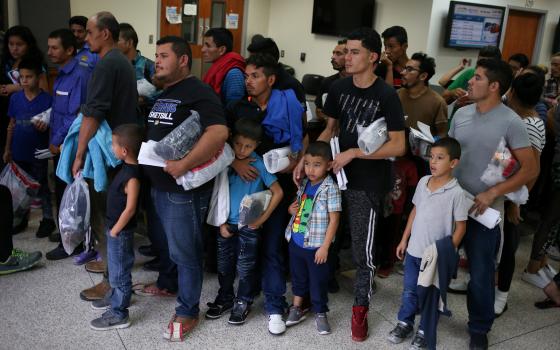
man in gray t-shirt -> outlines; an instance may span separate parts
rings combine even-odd
[[[459,165],[456,169],[455,175],[463,188],[475,195],[474,205],[470,210],[480,215],[499,198],[508,193],[517,190],[538,175],[537,166],[523,122],[514,112],[501,103],[501,97],[510,86],[512,73],[507,63],[497,60],[481,59],[477,64],[475,75],[469,81],[468,95],[475,103],[458,110],[450,125],[449,136],[456,138],[460,143],[463,154]],[[494,319],[494,277],[496,257],[500,242],[500,228],[488,229],[470,218],[467,223],[467,230],[463,242],[468,257],[471,277],[467,290],[468,300],[469,321],[468,325],[471,338],[471,348],[487,349],[487,334],[490,330]],[[519,170],[505,181],[489,188],[479,179],[494,153],[502,136],[520,165]]]

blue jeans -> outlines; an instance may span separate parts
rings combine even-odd
[[[109,294],[112,309],[115,314],[122,318],[128,316],[128,309],[130,302],[132,291],[132,282],[131,273],[134,261],[134,253],[133,240],[134,232],[131,230],[124,230],[119,233],[117,237],[111,237],[109,227],[106,231],[108,267],[109,271],[109,280],[111,287]]]
[[[246,226],[238,229],[237,225],[229,225],[228,230],[235,235],[225,239],[219,232],[217,237],[218,253],[218,278],[220,287],[218,294],[217,301],[221,304],[231,304],[235,296],[234,289],[234,283],[236,272],[239,277],[237,296],[238,299],[245,301],[249,304],[253,302],[254,294],[254,287],[256,276],[256,269],[259,237],[260,233],[259,230],[253,230]]]
[[[420,258],[414,257],[406,253],[404,265],[403,290],[400,309],[397,317],[399,321],[407,323],[409,325],[414,326],[415,316],[418,311],[418,306],[417,283],[422,259]],[[424,329],[422,320],[421,319],[419,329]]]
[[[303,297],[310,295],[311,299],[312,309],[313,313],[324,313],[329,311],[328,306],[328,285],[330,268],[328,263],[316,264],[314,260],[317,249],[306,249],[299,246],[292,240],[290,240],[289,247],[290,269],[292,284],[292,291],[294,296]]]
[[[176,315],[180,317],[197,318],[199,313],[199,306],[203,277],[203,254],[204,250],[203,235],[201,227],[206,217],[211,191],[198,189],[192,191],[176,193],[160,191],[152,188],[152,197],[155,208],[155,214],[160,221],[167,238],[171,260],[177,265],[178,275],[178,290]]]
[[[469,314],[469,319],[468,326],[471,333],[485,334],[489,332],[492,326],[495,317],[494,310],[495,286],[496,256],[499,248],[500,240],[500,229],[498,225],[493,229],[489,229],[469,217],[467,222],[466,233],[463,240],[464,247],[469,261],[470,277],[467,293],[467,306]]]
[[[169,247],[166,234],[160,218],[156,213],[155,203],[157,195],[153,193],[157,190],[153,189],[150,190],[151,200],[147,203],[148,209],[148,231],[150,239],[153,245],[153,249],[157,254],[160,260],[158,277],[156,282],[156,286],[161,289],[165,289],[172,293],[176,293],[178,289],[178,284],[177,265],[171,260],[169,252]]]

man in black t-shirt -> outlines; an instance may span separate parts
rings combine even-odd
[[[334,82],[330,89],[323,111],[328,117],[326,128],[317,139],[327,142],[338,132],[341,153],[336,156],[333,162],[333,169],[336,174],[344,167],[348,180],[347,189],[342,192],[343,211],[350,230],[353,256],[357,268],[354,289],[355,298],[352,319],[352,339],[356,341],[364,341],[368,335],[367,316],[372,290],[375,269],[374,262],[374,236],[378,215],[382,215],[381,201],[391,188],[392,184],[391,162],[386,158],[401,156],[405,153],[404,115],[398,96],[394,89],[373,73],[381,51],[381,41],[378,33],[368,27],[354,30],[347,38],[346,71],[353,75]],[[358,127],[366,127],[383,116],[386,120],[389,140],[373,154],[366,155],[357,147]],[[302,179],[303,165],[301,161],[294,173],[294,180],[298,181]]]
[[[161,243],[167,241],[169,256],[176,265],[178,278],[177,304],[173,318],[164,332],[164,337],[172,341],[181,341],[198,324],[199,305],[203,276],[203,255],[204,251],[202,225],[205,220],[213,185],[213,180],[193,190],[186,191],[174,181],[190,170],[208,161],[222,149],[228,136],[223,110],[220,100],[209,85],[203,83],[191,74],[192,55],[189,44],[185,40],[178,37],[164,37],[157,42],[156,55],[156,78],[164,85],[164,90],[155,102],[148,116],[147,140],[159,141],[188,118],[193,110],[199,113],[203,133],[190,152],[181,160],[168,160],[164,168],[148,166],[142,167],[151,184],[151,197],[154,211],[150,217],[154,235],[165,234],[160,238]],[[162,259],[165,248],[154,242],[158,249]],[[160,270],[160,278],[167,272]]]
[[[88,142],[96,133],[101,123],[106,120],[111,128],[127,123],[140,124],[137,101],[136,80],[134,70],[127,58],[120,52],[116,46],[119,34],[119,25],[115,17],[110,12],[99,12],[88,20],[87,25],[88,33],[86,39],[91,50],[99,55],[100,59],[93,71],[87,86],[86,102],[81,108],[83,118],[78,139],[78,145],[72,171],[74,177],[83,166],[87,153]],[[102,264],[107,262],[105,228],[106,192],[95,192],[92,180],[88,180],[91,205],[91,227],[97,241],[96,249],[101,254],[103,262],[92,261],[86,265],[86,269],[91,270],[105,271],[104,278],[101,283],[80,293],[82,299],[90,301],[102,299],[110,288],[107,278],[106,263],[104,268]]]
[[[326,98],[325,94],[328,94],[330,87],[332,83],[346,76],[347,76],[345,68],[346,42],[346,38],[342,40],[339,40],[336,46],[333,50],[331,58],[331,62],[333,69],[337,71],[337,73],[323,79],[315,100],[316,112],[317,116],[322,120],[326,120],[327,117],[322,113],[323,105],[323,99]]]

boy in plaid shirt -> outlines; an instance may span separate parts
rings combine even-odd
[[[304,166],[306,177],[298,191],[297,199],[289,208],[289,212],[292,216],[285,235],[289,243],[290,269],[294,299],[285,326],[292,326],[304,320],[305,316],[301,308],[303,297],[310,294],[311,298],[312,308],[316,315],[316,326],[319,334],[330,334],[330,328],[327,317],[329,266],[326,264],[329,248],[334,239],[339,222],[341,207],[341,196],[338,186],[328,174],[332,164],[331,149],[327,143],[319,141],[310,144],[304,155]]]

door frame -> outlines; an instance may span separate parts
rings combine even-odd
[[[531,13],[540,15],[539,18],[539,23],[533,51],[533,57],[530,58],[530,62],[534,64],[538,63],[543,40],[545,26],[546,22],[546,18],[548,14],[548,10],[544,10],[524,7],[511,5],[507,5],[507,9],[504,18],[504,28],[502,28],[502,33],[505,34],[501,36],[499,47],[502,51],[503,48],[509,15],[509,11],[512,10]],[[508,59],[506,56],[504,59]]]

